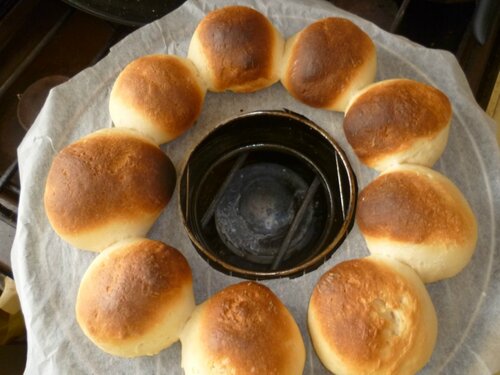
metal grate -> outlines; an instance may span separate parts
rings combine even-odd
[[[16,159],[6,170],[0,177],[0,220],[14,227],[16,226],[17,216],[17,207],[19,198],[20,190],[19,186],[15,183],[15,178],[18,172],[18,164]]]

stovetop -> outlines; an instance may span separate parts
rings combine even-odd
[[[42,103],[48,87],[71,77],[102,59],[108,52],[110,47],[143,23],[151,21],[178,6],[182,1],[165,1],[163,5],[154,9],[124,9],[128,5],[136,2],[111,1],[9,0],[2,0],[0,4],[0,242],[0,271],[10,273],[10,250],[14,236],[20,187],[17,165],[16,150]],[[482,46],[476,39],[474,32],[477,28],[474,23],[477,4],[486,0],[367,0],[358,1],[341,0],[328,0],[333,4],[358,15],[375,23],[384,29],[404,36],[427,47],[446,49],[455,54],[464,70],[478,103],[486,108],[498,71],[500,60],[498,16],[492,24],[491,31]],[[112,4],[122,4],[122,9],[115,15]]]

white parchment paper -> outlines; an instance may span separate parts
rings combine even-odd
[[[75,320],[74,307],[80,278],[96,254],[78,250],[59,239],[50,226],[43,209],[43,191],[50,164],[56,152],[77,139],[100,128],[112,126],[107,107],[110,90],[116,77],[126,64],[138,56],[154,53],[169,53],[186,56],[191,35],[201,18],[214,8],[235,3],[229,0],[206,1],[190,0],[180,8],[160,20],[142,28],[115,46],[107,57],[52,91],[38,119],[23,141],[18,151],[22,186],[17,232],[12,253],[12,263],[28,330],[28,357],[26,374],[153,374],[182,374],[179,343],[150,358],[121,359],[103,353],[84,336]],[[452,101],[454,114],[448,145],[444,154],[434,168],[448,176],[466,196],[479,220],[479,239],[476,252],[469,266],[455,278],[427,285],[439,318],[439,334],[434,354],[422,374],[489,374],[500,370],[500,258],[499,250],[500,192],[500,158],[493,131],[493,123],[476,104],[461,70],[454,57],[447,52],[426,49],[407,40],[387,33],[372,24],[321,1],[291,1],[237,0],[237,3],[252,6],[267,15],[286,38],[314,21],[327,16],[349,17],[375,40],[378,53],[377,80],[399,77],[405,77],[432,84],[446,93]],[[306,116],[330,133],[346,151],[362,189],[376,176],[375,172],[360,164],[345,139],[342,129],[342,114],[310,108],[293,100],[280,85],[276,85],[253,94],[209,93],[197,124],[183,136],[162,148],[172,160],[179,175],[191,148],[218,123],[243,111],[289,108]],[[287,306],[300,326],[307,350],[306,375],[327,373],[315,355],[308,335],[306,321],[307,304],[314,285],[322,273],[340,261],[369,254],[356,225],[335,255],[318,270],[296,279],[264,281]],[[198,304],[223,287],[241,280],[212,270],[198,255],[190,243],[181,223],[176,194],[149,234],[150,238],[159,239],[181,250],[193,268],[196,298]]]

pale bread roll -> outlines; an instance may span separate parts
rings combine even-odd
[[[440,157],[446,147],[452,116],[452,108],[449,100],[443,92],[431,86],[408,79],[392,79],[372,84],[357,94],[350,103],[346,111],[343,126],[346,138],[361,161],[368,166],[380,171],[396,164],[417,164],[431,167]]]
[[[214,295],[196,308],[181,334],[182,352],[182,366],[186,375],[202,374],[209,375],[221,375],[228,374],[248,375],[252,374],[299,375],[303,373],[305,358],[305,347],[298,327],[292,316],[283,304],[266,286],[253,282],[244,282],[228,287]]]
[[[333,267],[322,276],[313,291],[308,310],[308,324],[311,337],[316,353],[326,368],[337,375],[390,374],[416,374],[430,359],[437,338],[437,318],[433,304],[420,278],[409,266],[389,258],[376,256],[346,261]]]
[[[353,23],[347,19],[335,17],[331,17],[314,22],[287,40],[281,76],[281,82],[291,95],[300,101],[313,107],[339,111],[344,111],[351,97],[360,89],[373,82],[376,72],[376,48],[369,36]]]
[[[132,130],[113,128],[98,131],[86,136],[62,149],[54,158],[47,178],[44,196],[45,210],[50,223],[57,234],[70,244],[78,248],[97,252],[118,241],[131,237],[144,236],[149,230],[169,201],[175,187],[176,177],[175,170],[169,158],[149,139]]]
[[[134,129],[149,137],[158,144],[168,142],[176,138],[192,127],[201,112],[206,91],[205,85],[194,65],[188,59],[172,55],[157,54],[140,57],[128,64],[119,75],[114,84],[110,95],[109,108],[112,121],[116,127],[120,127]]]
[[[210,12],[201,20],[194,33],[191,40],[187,57],[192,60],[200,72],[210,91],[219,92],[227,90],[238,92],[252,92],[270,86],[279,80],[279,73],[284,47],[284,40],[281,34],[263,14],[251,8],[242,6],[228,6]]]
[[[184,256],[177,250],[161,242],[140,238],[126,240],[114,245],[99,254],[86,271],[81,282],[76,302],[76,319],[84,333],[94,344],[107,353],[123,357],[133,357],[156,354],[178,340],[181,331],[195,306],[191,270]]]
[[[431,282],[454,276],[468,264],[475,250],[477,239],[477,221],[468,203],[460,191],[448,178],[437,172],[425,167],[410,165],[401,165],[387,170],[363,189],[359,196],[356,218],[358,225],[371,253],[391,256],[409,265],[416,270],[424,282]]]

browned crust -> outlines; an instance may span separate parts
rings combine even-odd
[[[211,297],[203,308],[202,320],[200,324],[203,328],[201,339],[211,358],[220,363],[225,360],[229,361],[231,368],[236,369],[237,374],[283,374],[287,364],[294,359],[290,357],[295,351],[291,350],[297,343],[293,328],[294,322],[282,302],[265,286],[252,282],[243,282],[229,287]]]
[[[144,239],[125,246],[115,251],[104,261],[89,269],[90,274],[86,276],[86,283],[81,285],[77,303],[77,313],[80,323],[84,325],[93,339],[106,341],[121,340],[141,336],[148,332],[171,311],[184,295],[183,290],[187,287],[192,287],[192,277],[191,270],[184,256],[177,250],[161,242]]]
[[[150,215],[161,212],[170,199],[175,186],[175,170],[169,158],[156,146],[141,137],[122,131],[107,131],[85,137],[61,150],[54,159],[47,178],[44,200],[46,212],[52,225],[58,233],[71,234],[81,233],[114,221],[135,219],[140,220],[143,215]]]
[[[406,150],[418,139],[432,139],[449,124],[452,114],[451,104],[446,95],[434,87],[414,81],[405,79],[398,79],[376,84],[358,97],[355,100],[346,113],[343,126],[346,137],[359,158],[365,163],[391,153]]]
[[[113,90],[124,104],[138,111],[151,121],[152,125],[166,133],[173,139],[191,127],[201,112],[204,98],[204,92],[193,70],[186,66],[186,62],[174,56],[164,55],[150,55],[136,59],[127,66],[117,79]]]
[[[263,79],[271,79],[273,70],[273,59],[275,47],[274,27],[264,15],[250,8],[241,6],[228,6],[209,13],[200,23],[196,31],[208,64],[213,74],[214,87],[218,92],[231,87],[244,85],[251,82]]]
[[[465,207],[455,199],[455,193],[451,194],[449,185],[442,183],[439,179],[408,171],[397,171],[382,175],[365,187],[360,194],[358,202],[356,219],[362,233],[367,236],[417,244],[454,244],[466,241],[472,225],[466,215]]]
[[[324,108],[335,102],[345,91],[346,87],[350,84],[359,72],[360,68],[368,62],[375,54],[375,47],[369,36],[353,23],[347,19],[331,17],[313,23],[300,32],[293,47],[287,66],[287,70],[284,75],[287,88],[292,95],[301,101],[313,107]]]
[[[375,262],[368,259],[356,259],[340,263],[324,274],[314,289],[310,303],[323,337],[348,367],[362,369],[387,369],[387,373],[392,374],[413,344],[418,330],[422,328],[419,323],[418,315],[421,309],[417,295],[405,280],[389,267],[380,262]],[[398,324],[394,311],[401,312],[405,322]]]

